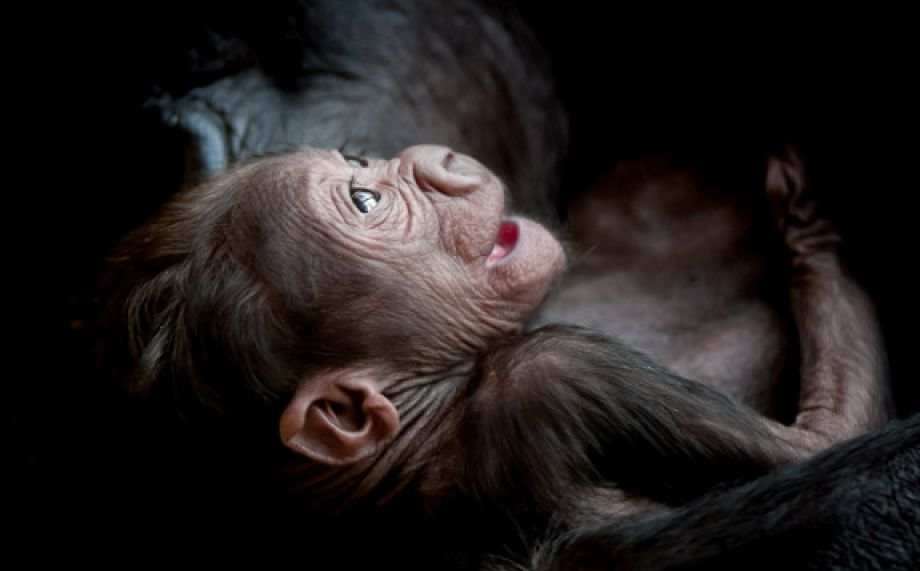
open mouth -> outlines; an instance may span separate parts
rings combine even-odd
[[[503,220],[499,229],[494,246],[488,258],[487,263],[492,264],[497,263],[511,253],[518,241],[519,235],[519,228],[516,222],[509,220]]]

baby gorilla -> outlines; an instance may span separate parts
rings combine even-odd
[[[794,155],[770,162],[768,190],[776,208],[778,227],[794,259],[793,308],[804,349],[800,413],[792,427],[767,419],[712,388],[683,378],[617,341],[575,327],[549,326],[527,333],[524,325],[565,269],[564,249],[544,227],[528,219],[506,216],[502,183],[476,160],[441,147],[417,145],[386,161],[312,149],[255,160],[176,197],[157,217],[128,236],[113,260],[106,284],[102,357],[112,374],[138,391],[185,396],[244,417],[270,410],[286,450],[275,483],[311,509],[309,519],[374,513],[384,527],[435,520],[455,521],[466,535],[487,535],[485,552],[511,548],[514,536],[524,535],[526,550],[541,536],[660,505],[680,505],[718,487],[752,479],[885,421],[880,349],[870,308],[860,290],[838,270],[833,231],[815,214]]]
[[[474,159],[442,147],[415,146],[386,161],[312,149],[251,162],[173,200],[157,218],[130,235],[112,261],[108,299],[110,326],[128,335],[112,334],[108,340],[125,340],[127,347],[107,347],[105,362],[119,365],[115,374],[140,391],[167,386],[223,408],[295,392],[280,421],[281,438],[293,450],[324,465],[337,466],[373,461],[398,434],[414,434],[434,416],[429,407],[444,404],[447,388],[458,389],[456,367],[469,371],[468,360],[498,339],[520,331],[525,318],[537,307],[565,266],[562,247],[544,227],[527,219],[504,216],[504,187],[494,175]]]
[[[292,372],[300,385],[281,419],[281,437],[288,446],[309,458],[336,466],[371,458],[399,433],[400,419],[417,415],[422,401],[385,396],[404,392],[408,383],[433,385],[455,364],[485,349],[492,341],[519,330],[525,317],[539,304],[565,265],[559,243],[541,226],[526,219],[504,218],[504,193],[500,181],[475,160],[442,147],[420,146],[407,149],[392,161],[347,157],[329,151],[310,151],[260,167],[270,169],[280,188],[263,190],[269,210],[253,213],[251,232],[264,237],[247,241],[265,248],[250,254],[262,267],[256,270],[281,304],[291,324],[282,344],[292,346],[291,335],[305,343],[294,348],[290,359],[302,361]],[[275,210],[283,212],[281,220],[270,216]]]

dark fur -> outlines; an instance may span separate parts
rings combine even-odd
[[[771,440],[756,414],[707,386],[681,378],[649,358],[609,338],[571,327],[549,326],[492,351],[479,366],[461,431],[469,457],[463,462],[473,494],[503,502],[522,493],[526,504],[548,511],[561,498],[585,488],[613,483],[624,489],[664,503],[683,502],[717,485],[763,474],[776,460],[762,444]]]
[[[539,569],[568,570],[608,568],[657,570],[662,569],[867,569],[912,570],[920,559],[920,415],[909,420],[893,423],[882,431],[851,440],[802,463],[793,465],[753,482],[719,494],[707,496],[679,508],[575,531],[556,541],[543,553]]]
[[[289,3],[276,10],[218,8],[223,13],[193,45],[194,58],[212,62],[195,75],[202,84],[188,91],[188,78],[166,92],[153,93],[145,105],[159,112],[168,124],[188,138],[186,184],[199,181],[242,159],[305,144],[388,158],[404,148],[421,142],[446,145],[480,159],[509,185],[517,210],[540,216],[551,215],[567,138],[567,123],[551,82],[547,58],[516,11],[504,2],[447,1],[434,4],[416,0],[388,2],[325,0]],[[231,72],[214,82],[213,68],[223,65]],[[251,64],[239,71],[241,59]]]

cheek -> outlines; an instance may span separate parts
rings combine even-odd
[[[479,264],[485,261],[491,249],[504,213],[504,192],[499,181],[488,173],[483,175],[483,182],[473,192],[459,197],[450,197],[436,193],[431,196],[431,200],[437,212],[437,220],[440,243],[445,252],[455,257],[463,264]]]
[[[380,248],[388,253],[397,266],[411,258],[430,255],[439,243],[439,229],[437,212],[432,204],[425,197],[402,188],[381,187],[383,196],[379,209],[363,219],[363,227],[356,229],[355,233],[377,243]]]
[[[439,238],[442,250],[449,255],[461,265],[470,266],[474,269],[484,264],[494,243],[496,223],[492,220],[482,220],[475,212],[471,212],[464,217],[459,217],[449,220],[442,219],[440,228]]]

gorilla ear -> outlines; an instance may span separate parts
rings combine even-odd
[[[336,466],[345,465],[370,457],[393,439],[399,430],[399,416],[392,402],[381,393],[379,382],[370,369],[329,371],[303,379],[293,397],[281,416],[279,428],[281,439],[288,448],[313,460]]]

